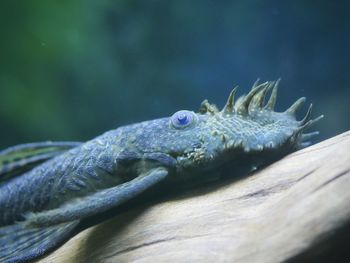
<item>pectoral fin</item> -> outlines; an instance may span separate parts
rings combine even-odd
[[[30,214],[26,216],[28,225],[37,226],[48,226],[84,218],[106,211],[123,203],[133,198],[154,185],[166,178],[168,174],[167,169],[160,167],[162,168],[156,168],[151,170],[146,173],[140,175],[134,179],[125,183],[99,191],[89,196],[72,200],[57,208],[43,212]]]
[[[30,227],[21,222],[11,225],[0,227],[0,262],[10,263],[27,261],[40,256],[59,245],[70,237],[71,233],[80,221],[78,219],[77,221],[65,223],[53,226],[40,228]]]
[[[40,142],[36,143],[23,144],[11,147],[0,152],[0,183],[29,170],[45,161],[54,157],[72,148],[79,146],[82,143],[76,142]]]

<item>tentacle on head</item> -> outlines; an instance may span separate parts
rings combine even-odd
[[[241,96],[236,101],[235,97],[238,88],[236,87],[231,91],[225,104],[220,112],[214,104],[210,104],[207,100],[203,101],[200,110],[200,114],[218,115],[219,119],[223,117],[222,122],[228,121],[231,118],[236,118],[236,124],[238,123],[236,130],[237,138],[229,140],[236,147],[241,146],[245,149],[251,149],[258,150],[262,147],[273,148],[284,143],[289,142],[296,146],[300,145],[303,146],[307,145],[312,137],[318,134],[318,132],[306,133],[304,132],[318,121],[323,118],[323,115],[311,120],[312,107],[311,103],[304,117],[300,121],[296,120],[296,114],[306,101],[305,97],[300,98],[293,103],[288,109],[283,112],[277,112],[274,110],[277,98],[277,93],[280,80],[274,81],[268,81],[260,84],[258,78],[253,85],[249,93]],[[253,121],[246,127],[247,131],[239,130],[241,124],[247,121]],[[225,140],[224,144],[229,144]]]

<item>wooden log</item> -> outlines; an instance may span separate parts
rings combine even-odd
[[[70,240],[60,248],[44,258],[40,262],[212,262],[303,262],[329,260],[341,256],[350,259],[349,253],[346,248],[350,240],[350,131],[292,154],[252,175],[219,187],[208,187],[197,189],[195,193],[183,193],[126,211],[103,223],[85,230]]]

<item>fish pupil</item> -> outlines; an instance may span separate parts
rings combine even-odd
[[[184,113],[180,113],[182,114],[179,114],[177,118],[179,123],[179,124],[184,125],[188,123],[188,118],[186,114]]]

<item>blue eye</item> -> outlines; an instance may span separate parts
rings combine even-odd
[[[193,123],[194,119],[196,118],[195,113],[186,110],[182,110],[173,114],[171,118],[171,124],[176,128],[183,128],[188,126]]]

